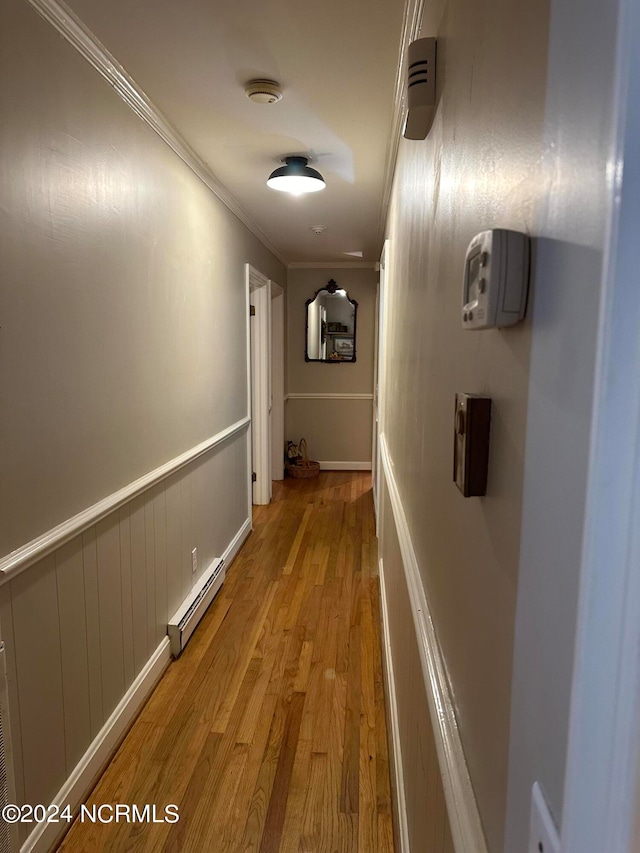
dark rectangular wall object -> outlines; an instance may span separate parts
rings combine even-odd
[[[454,417],[454,449],[453,480],[465,497],[486,495],[488,469],[491,404],[490,398],[457,392]]]

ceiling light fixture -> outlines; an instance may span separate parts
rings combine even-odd
[[[286,165],[273,171],[267,180],[267,184],[270,188],[295,195],[299,195],[324,189],[326,185],[322,175],[316,170],[308,166],[308,158],[303,156],[288,156],[284,158]]]

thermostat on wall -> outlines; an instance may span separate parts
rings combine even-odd
[[[529,277],[529,237],[524,233],[503,229],[492,229],[480,233],[469,244],[465,260],[462,306],[462,324],[464,329],[475,330],[514,325],[525,317]]]

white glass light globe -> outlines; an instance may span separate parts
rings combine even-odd
[[[270,188],[295,195],[299,195],[312,192],[316,192],[324,189],[326,185],[321,181],[316,178],[299,175],[282,175],[274,177],[268,179],[267,184]]]

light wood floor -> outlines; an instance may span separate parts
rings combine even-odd
[[[254,508],[254,530],[227,575],[226,582],[179,660],[173,662],[92,794],[89,803],[157,804],[159,814],[167,803],[179,805],[180,821],[175,824],[75,824],[59,848],[65,853],[109,851],[211,852],[307,853],[393,853],[387,741],[381,667],[377,557],[369,473],[323,472],[318,479],[276,483],[272,505]]]

